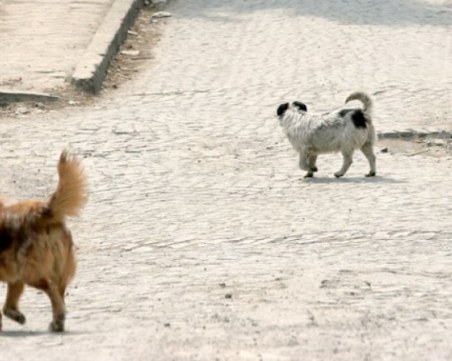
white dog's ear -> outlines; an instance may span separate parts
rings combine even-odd
[[[277,109],[277,116],[280,117],[284,116],[284,115],[287,110],[289,106],[289,103],[282,103],[284,104],[280,104]]]
[[[307,108],[305,104],[301,102],[297,101],[294,101],[293,104],[296,108],[297,107],[299,110],[307,112]]]

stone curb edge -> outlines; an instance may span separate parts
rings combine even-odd
[[[415,139],[434,138],[448,140],[452,140],[452,131],[439,130],[419,131],[410,129],[404,130],[399,131],[395,130],[391,131],[377,132],[378,139],[393,139],[410,140]]]
[[[0,104],[5,104],[17,102],[31,101],[40,102],[55,101],[60,99],[60,97],[44,93],[40,93],[21,91],[0,89]]]
[[[71,82],[77,87],[92,93],[97,93],[101,88],[102,83],[106,75],[111,60],[118,50],[127,35],[128,30],[135,20],[140,10],[144,4],[144,0],[115,0],[103,21],[97,30],[91,42],[78,63],[71,77]]]

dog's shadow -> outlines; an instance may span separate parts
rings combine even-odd
[[[14,330],[4,331],[0,331],[0,338],[4,337],[7,338],[23,338],[43,336],[51,336],[49,335],[58,336],[67,336],[82,335],[90,332],[76,331],[68,331],[60,332],[56,333],[49,330],[37,331]]]
[[[395,184],[399,184],[406,183],[406,181],[397,179],[379,176],[370,177],[366,177],[362,176],[363,177],[343,177],[339,178],[331,177],[318,177],[304,178],[300,178],[303,182],[317,184],[343,183],[353,183],[355,184],[360,183],[365,184],[380,183]]]
[[[0,331],[0,338],[4,337],[13,338],[33,337],[49,335],[53,332],[49,331],[34,331],[14,330],[6,331],[2,330],[4,331]]]

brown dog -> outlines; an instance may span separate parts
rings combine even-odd
[[[50,299],[53,313],[53,319],[49,326],[52,331],[64,331],[65,309],[64,302],[65,290],[75,272],[76,265],[75,261],[72,237],[64,222],[66,216],[76,216],[87,200],[86,191],[86,180],[80,162],[63,150],[58,165],[59,182],[56,190],[48,200],[27,200],[8,206],[0,202],[0,281],[7,282],[7,295],[3,310],[4,315],[20,324],[24,324],[26,320],[24,315],[19,311],[18,304],[25,284],[44,291]],[[1,312],[0,314],[0,331],[1,329]]]

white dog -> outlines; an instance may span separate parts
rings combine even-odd
[[[370,169],[368,177],[376,175],[376,158],[372,148],[376,138],[371,116],[372,106],[372,101],[368,95],[362,92],[354,92],[347,97],[345,103],[354,100],[359,100],[364,104],[363,109],[356,108],[352,109],[342,109],[325,114],[308,113],[307,108],[303,103],[296,101],[279,105],[277,112],[280,124],[291,143],[300,156],[299,163],[300,169],[309,171],[304,177],[312,177],[317,170],[316,163],[317,156],[323,153],[342,152],[343,162],[341,169],[333,174],[337,177],[341,177],[346,173],[352,163],[352,157],[355,150],[360,149],[369,161]]]

